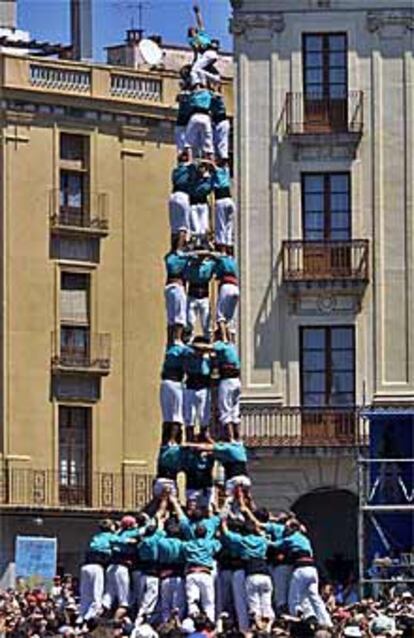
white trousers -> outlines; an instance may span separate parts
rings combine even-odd
[[[170,229],[172,234],[175,234],[181,231],[188,231],[190,226],[190,202],[188,194],[180,191],[172,193],[169,198],[169,213]]]
[[[195,572],[187,575],[185,584],[188,612],[190,616],[199,614],[200,607],[213,623],[215,619],[215,591],[213,575],[202,572]]]
[[[276,609],[280,608],[287,605],[290,580],[292,572],[292,565],[278,565],[270,567],[274,590],[274,597]]]
[[[317,569],[313,566],[305,566],[294,569],[290,584],[288,600],[289,602],[289,613],[292,615],[297,615],[298,609],[301,608],[306,598],[306,605],[309,604],[319,623],[328,626],[332,626],[332,622],[328,612],[318,590],[318,574]]]
[[[203,53],[198,55],[195,61],[192,66],[190,74],[191,84],[194,85],[200,83],[205,84],[206,80],[210,79],[217,80],[217,75],[206,71],[206,68],[211,64],[215,63],[218,59],[218,55],[217,50],[209,49]]]
[[[232,246],[234,243],[234,227],[235,205],[233,199],[229,197],[216,200],[215,207],[215,239],[216,243],[227,246]]]
[[[245,632],[249,629],[249,622],[246,587],[246,579],[244,569],[234,571],[232,581],[232,588],[234,604],[239,628],[240,631]]]
[[[101,565],[95,564],[82,565],[80,576],[80,600],[79,615],[86,620],[96,617],[100,612],[102,608],[102,601],[104,590],[104,569]]]
[[[185,602],[186,604],[185,588],[183,578],[178,576],[174,576],[162,579],[161,578],[160,585],[161,610],[162,622],[166,622],[170,619],[174,609],[178,609],[180,619],[185,618]]]
[[[223,159],[228,160],[229,156],[229,145],[230,123],[228,119],[225,119],[218,123],[213,125],[213,139],[216,157]]]
[[[248,476],[242,475],[232,477],[231,479],[226,480],[225,485],[226,496],[233,496],[236,488],[241,486],[247,488],[251,487],[251,480]]]
[[[183,285],[176,283],[166,284],[164,291],[167,317],[167,323],[169,326],[178,324],[179,325],[186,325],[187,301],[187,296]]]
[[[144,573],[138,570],[134,570],[131,574],[131,580],[130,603],[132,605],[136,605],[138,609],[140,607],[143,592],[144,582]]]
[[[141,601],[136,620],[137,625],[141,624],[146,616],[150,617],[154,612],[156,608],[159,594],[159,578],[155,576],[145,574],[142,581],[143,589]]]
[[[210,302],[208,297],[199,299],[189,296],[187,297],[187,323],[192,335],[194,332],[198,315],[204,336],[208,338],[210,335],[211,325]]]
[[[163,422],[183,423],[183,387],[182,382],[170,380],[162,380],[160,387],[160,400]]]
[[[129,601],[129,592],[130,582],[129,571],[127,567],[123,565],[110,565],[106,571],[106,582],[105,593],[103,599],[103,606],[107,609],[111,609],[116,601],[119,606],[128,607]]]
[[[202,237],[206,235],[209,230],[209,207],[207,203],[200,203],[191,205],[190,210],[190,229],[191,233],[197,237]]]
[[[175,142],[178,154],[179,153],[180,153],[185,149],[186,143],[186,126],[184,126],[176,125],[175,130]]]
[[[240,405],[241,385],[240,378],[220,379],[218,391],[218,410],[220,423],[224,424],[233,423],[237,424],[240,423]]]
[[[184,420],[185,426],[196,426],[197,419],[202,428],[206,428],[210,425],[211,411],[211,393],[209,388],[203,388],[196,390],[184,388]]]
[[[212,125],[210,116],[205,113],[194,113],[189,120],[186,130],[186,144],[191,147],[195,157],[198,157],[204,154],[212,155],[214,151],[213,140]]]
[[[234,317],[240,294],[239,288],[237,285],[230,283],[225,283],[220,286],[217,304],[216,317],[217,322],[224,321],[227,323],[231,323],[233,321]]]
[[[272,581],[270,576],[265,574],[254,574],[246,576],[246,585],[247,601],[249,613],[257,618],[265,618],[271,620],[274,618],[274,614],[272,606]]]

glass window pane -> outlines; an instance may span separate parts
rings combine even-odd
[[[346,37],[345,35],[341,35],[335,34],[337,35],[330,35],[329,38],[329,50],[332,51],[338,51],[345,50],[346,48]]]
[[[354,405],[355,401],[354,393],[350,392],[348,393],[342,393],[338,394],[336,393],[332,394],[330,398],[329,405],[337,407],[342,406],[349,406]]]
[[[348,213],[332,213],[330,221],[331,228],[334,229],[348,229],[350,224],[350,219]]]
[[[311,350],[303,352],[302,364],[303,362],[303,369],[307,371],[314,370],[324,370],[325,366],[325,350]]]
[[[323,211],[324,207],[324,196],[321,192],[321,194],[305,194],[304,202],[305,206],[305,211],[313,211],[311,212],[319,211]]]
[[[349,228],[345,229],[338,229],[332,228],[330,234],[330,239],[334,241],[346,241],[350,239],[350,230]],[[343,265],[344,265],[349,262],[344,261]]]
[[[311,348],[320,349],[325,347],[325,332],[323,328],[307,328],[303,330],[303,348],[306,349]]]
[[[335,370],[354,370],[354,358],[352,350],[332,350],[331,356],[332,364],[332,368]]]
[[[330,191],[336,193],[340,193],[349,192],[349,174],[335,174],[330,176]]]
[[[309,84],[322,84],[323,78],[323,72],[321,68],[308,68],[306,71],[306,83]]]
[[[326,385],[326,380],[325,373],[315,372],[309,372],[303,371],[303,387],[305,392],[324,392]]]
[[[331,393],[333,394],[343,392],[352,392],[354,384],[354,377],[353,372],[337,372],[332,374],[332,378]]]
[[[345,69],[341,68],[330,68],[329,73],[329,83],[345,84],[346,78],[346,74]]]
[[[320,53],[316,52],[308,52],[306,53],[305,62],[306,68],[315,67],[322,67],[323,63],[323,57],[321,51]]]
[[[330,206],[332,211],[347,211],[349,207],[349,197],[347,193],[331,193],[330,198]]]
[[[319,230],[311,230],[307,228],[305,228],[304,240],[309,241],[315,241],[315,242],[324,240],[324,230],[323,228]]]
[[[305,49],[307,52],[310,51],[322,51],[322,37],[320,36],[306,35],[304,40],[305,44]]]
[[[346,348],[351,349],[353,348],[353,329],[345,327],[343,328],[333,328],[331,332],[331,344],[332,348],[337,348],[342,349]]]
[[[305,218],[305,228],[308,230],[323,230],[324,226],[324,217],[323,213],[306,213]]]
[[[315,407],[324,406],[326,403],[326,398],[325,393],[303,393],[303,405],[309,407]]]
[[[307,102],[319,101],[324,98],[324,88],[322,84],[311,84],[306,86],[305,91],[305,95]],[[307,105],[305,103],[305,110]]]
[[[305,193],[312,192],[323,192],[324,188],[324,177],[321,175],[306,175],[304,178],[304,187]]]
[[[345,100],[347,95],[347,88],[345,84],[330,84],[328,88],[329,88],[329,98],[334,99],[341,99]]]
[[[341,67],[345,67],[346,65],[346,56],[344,51],[340,51],[338,52],[330,52],[329,55],[329,64],[332,68],[332,66]]]

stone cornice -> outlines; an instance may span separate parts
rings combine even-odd
[[[367,29],[371,32],[376,32],[381,31],[385,28],[397,28],[403,30],[414,30],[414,9],[399,9],[393,10],[385,9],[383,10],[376,10],[368,11],[367,16]]]
[[[230,21],[230,31],[236,36],[244,35],[249,39],[266,39],[272,37],[273,33],[282,32],[285,26],[284,14],[280,12],[271,14],[263,13],[239,13]]]

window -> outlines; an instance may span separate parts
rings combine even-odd
[[[59,203],[60,207],[59,216],[60,223],[64,225],[77,226],[87,226],[89,221],[89,179],[88,138],[78,135],[61,133],[60,138],[60,168]]]
[[[91,447],[91,408],[59,406],[59,494],[61,504],[82,505],[89,505],[90,495],[90,469]]]
[[[347,66],[347,35],[342,33],[329,33],[325,34],[303,34],[303,76],[305,103],[304,110],[306,128],[310,131],[321,132],[325,130],[343,130],[347,128],[347,95],[348,91]]]
[[[60,305],[60,322],[66,324],[89,325],[89,301],[90,275],[86,273],[77,273],[62,271],[61,276]]]
[[[302,328],[300,335],[301,402],[302,406],[310,408],[351,406],[355,405],[355,351],[354,328],[346,326],[333,327],[316,327]]]
[[[302,179],[303,234],[305,240],[310,241],[339,240],[345,241],[351,239],[350,173],[314,173],[312,174],[303,174]]]

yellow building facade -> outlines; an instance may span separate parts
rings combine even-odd
[[[175,101],[178,85],[176,71],[132,69],[3,55],[1,59],[1,324],[0,519],[1,558],[0,575],[8,571],[13,558],[16,533],[58,536],[60,568],[73,571],[95,520],[104,514],[135,511],[149,498],[160,431],[158,396],[159,371],[166,337],[163,291],[163,257],[169,245],[168,215],[169,175],[175,159],[174,135]]]

